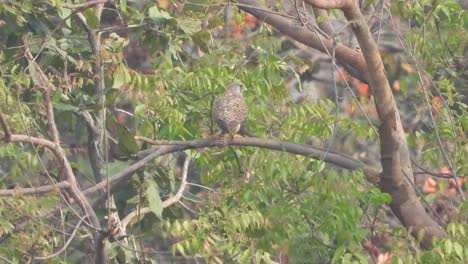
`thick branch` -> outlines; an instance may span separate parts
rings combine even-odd
[[[332,53],[333,49],[333,40],[321,37],[308,29],[299,25],[294,21],[289,20],[279,15],[268,12],[263,8],[258,8],[260,7],[257,1],[249,0],[240,0],[237,2],[244,4],[239,6],[239,8],[244,11],[251,14],[259,19],[263,20],[265,23],[269,24],[282,33],[308,46],[323,52],[327,52]],[[367,68],[363,57],[361,53],[338,42],[335,52],[337,59],[341,62],[347,64],[363,75],[365,77],[360,76],[359,79],[367,79]],[[337,3],[341,1],[333,1]]]
[[[61,189],[65,189],[70,187],[70,185],[67,181],[63,181],[52,185],[46,185],[37,187],[25,188],[18,188],[7,190],[0,190],[0,197],[12,196],[19,195],[36,195],[48,193],[61,190]]]
[[[410,230],[415,238],[425,233],[422,245],[428,248],[432,246],[432,237],[446,237],[445,232],[425,211],[418,199],[412,183],[414,179],[406,137],[402,125],[398,109],[387,78],[377,44],[374,40],[366,21],[359,8],[358,1],[337,1],[307,0],[306,2],[315,7],[328,9],[341,7],[355,34],[365,59],[369,75],[369,82],[374,97],[374,101],[381,124],[379,131],[381,162],[383,171],[380,186],[383,191],[389,193],[392,197],[391,207],[393,211],[406,228]]]
[[[313,8],[314,15],[318,25],[321,30],[322,30],[330,36],[331,36],[334,34],[334,30],[332,25],[328,17],[328,15],[327,11],[319,8]]]
[[[362,162],[344,154],[336,153],[304,145],[267,139],[253,138],[234,138],[227,144],[235,146],[247,146],[263,148],[291,153],[309,157],[313,159],[324,161],[346,169],[353,170],[361,169],[368,180],[374,183],[378,181],[379,171],[375,168],[369,167]],[[141,159],[125,169],[109,177],[109,182],[106,180],[100,182],[94,186],[87,189],[83,192],[87,195],[95,193],[100,190],[104,190],[108,183],[110,186],[111,192],[115,190],[119,184],[126,182],[132,175],[133,173],[142,168],[151,161],[160,156],[171,153],[185,150],[212,147],[218,147],[219,143],[216,139],[210,138],[181,142],[158,142],[165,145],[155,148],[143,151],[137,155]]]
[[[314,7],[327,10],[332,9],[347,9],[353,7],[356,2],[357,5],[357,0],[302,0],[305,2],[310,4]]]

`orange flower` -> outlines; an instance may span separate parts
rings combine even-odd
[[[432,193],[436,192],[438,188],[437,187],[437,183],[432,177],[428,177],[430,178],[427,178],[422,187],[423,192],[428,193]]]
[[[393,85],[392,85],[394,90],[396,91],[400,91],[401,89],[399,80],[395,80],[393,83]]]
[[[337,77],[336,75],[337,81],[346,81],[350,79],[349,77],[350,77],[348,73],[344,69],[340,69],[337,73]]]

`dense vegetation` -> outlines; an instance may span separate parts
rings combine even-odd
[[[0,230],[0,263],[19,263],[47,261],[51,263],[419,263],[466,263],[468,255],[466,188],[467,184],[467,74],[466,3],[445,0],[399,1],[213,1],[125,0],[105,1],[0,1]],[[219,129],[211,119],[212,101],[234,80],[245,83],[249,115],[241,132],[242,138],[233,138],[226,148],[216,143]]]

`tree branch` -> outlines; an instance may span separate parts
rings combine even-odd
[[[316,148],[305,145],[267,139],[255,138],[234,138],[227,144],[233,146],[247,146],[263,148],[291,153],[308,157],[318,160],[322,160],[342,168],[352,170],[362,170],[369,181],[373,183],[377,183],[379,178],[379,173],[378,169],[366,165],[362,162],[344,154],[331,152],[327,153],[325,149]],[[182,141],[158,141],[162,146],[142,151],[135,155],[140,159],[132,165],[109,177],[109,180],[105,180],[98,183],[94,186],[83,191],[87,195],[92,194],[104,189],[109,183],[111,192],[115,191],[118,186],[126,181],[138,170],[142,168],[151,161],[160,156],[171,153],[184,150],[214,147],[219,147],[219,142],[214,138],[208,138],[204,139],[198,139],[184,142]]]
[[[317,8],[329,10],[332,9],[342,9],[342,10],[351,8],[357,4],[357,0],[302,0],[305,2]]]
[[[77,12],[76,14],[82,26],[87,33],[90,46],[95,59],[93,65],[93,71],[97,78],[95,78],[96,83],[95,88],[97,99],[97,104],[100,109],[98,113],[96,121],[93,126],[88,117],[84,116],[88,124],[88,150],[90,158],[90,161],[94,176],[97,181],[101,181],[103,177],[102,178],[101,170],[104,165],[104,151],[105,115],[105,111],[104,78],[104,69],[101,62],[100,49],[101,46],[99,33],[95,32],[88,24],[85,17],[81,12]],[[99,19],[101,15],[96,14]]]
[[[70,186],[69,182],[65,181],[61,181],[52,185],[46,185],[37,187],[25,188],[17,188],[9,190],[0,190],[0,197],[3,197],[19,195],[36,195],[48,193],[60,190],[69,188]]]
[[[359,8],[358,1],[341,1],[305,0],[314,7],[327,9],[336,8],[341,8],[345,16],[350,23],[363,53],[369,75],[368,80],[374,97],[374,101],[381,124],[379,132],[382,172],[382,178],[380,184],[382,191],[389,193],[392,197],[391,207],[393,211],[405,227],[410,230],[413,236],[418,237],[424,234],[422,246],[429,249],[432,245],[432,237],[447,237],[446,233],[435,221],[431,219],[422,206],[412,186],[414,179],[407,142],[396,103],[386,75],[377,44],[374,40],[366,21]]]
[[[8,142],[10,138],[11,134],[11,131],[6,120],[6,118],[0,108],[0,124],[4,132],[3,139],[6,142]]]
[[[99,109],[96,119],[95,125],[93,127],[89,121],[88,124],[88,140],[87,144],[90,161],[94,176],[96,181],[102,181],[103,177],[101,171],[107,159],[103,157],[107,152],[107,146],[104,145],[106,128],[105,129],[106,117],[105,97],[104,90],[105,86],[104,81],[104,67],[101,60],[101,44],[100,33],[93,30],[88,24],[85,17],[81,12],[77,12],[77,16],[88,36],[88,41],[94,56],[93,67],[93,72],[96,76],[95,93],[97,97],[97,105]],[[95,258],[95,263],[106,263],[106,254],[104,245],[105,243],[103,234],[94,233],[96,257]],[[104,3],[99,3],[94,10],[99,22],[100,21]]]
[[[90,7],[96,5],[100,4],[104,4],[111,1],[107,0],[92,0],[90,1],[78,4],[74,4],[64,5],[65,8],[72,9],[81,9]]]
[[[322,37],[307,29],[298,25],[295,21],[289,20],[279,15],[272,14],[259,5],[257,1],[249,0],[239,0],[238,2],[244,5],[237,6],[242,10],[249,13],[268,24],[269,24],[282,33],[308,46],[325,53],[328,51],[331,54],[333,50],[333,40]],[[339,42],[335,50],[338,61],[354,68],[353,74],[356,74],[358,79],[362,79],[367,80],[367,68],[362,53],[346,46]],[[362,76],[357,75],[362,73]]]

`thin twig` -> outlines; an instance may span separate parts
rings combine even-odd
[[[44,257],[34,257],[35,260],[47,260],[58,256],[66,250],[75,236],[78,229],[82,222],[82,220],[80,219],[74,228],[73,232],[72,233],[69,238],[61,249],[54,253],[48,256]]]
[[[465,201],[465,199],[463,191],[458,180],[458,176],[454,167],[448,155],[442,142],[442,141],[434,116],[432,112],[432,109],[429,109],[429,114],[434,130],[439,147],[443,157],[448,166],[452,173],[456,188],[459,193],[462,200],[463,201]],[[425,85],[424,84],[421,74],[419,74],[418,74],[421,87],[425,96],[425,99],[427,104],[429,108],[433,107],[431,103],[430,102],[428,93]],[[413,55],[412,57],[415,62],[416,70],[420,73],[421,71],[415,57]]]
[[[198,184],[189,182],[187,182],[187,185],[195,186],[201,188],[208,190],[215,193],[219,193],[219,192],[211,188],[207,187],[203,185]]]
[[[83,3],[75,4],[64,5],[65,8],[72,9],[72,10],[77,9],[81,9],[90,7],[96,5],[100,4],[104,4],[111,1],[108,0],[92,0]]]
[[[180,201],[187,184],[187,179],[188,169],[190,161],[190,156],[186,156],[186,158],[183,165],[182,177],[180,186],[176,194],[172,196],[166,200],[162,202],[162,208],[166,208]],[[125,230],[127,225],[135,218],[140,216],[144,214],[152,212],[151,208],[149,207],[145,207],[134,211],[129,214],[121,221],[123,230]]]
[[[402,170],[403,173],[408,180],[408,181],[411,185],[415,191],[421,199],[421,200],[433,214],[435,216],[444,224],[447,224],[443,219],[429,204],[425,198],[410,179],[410,178],[404,170]]]

